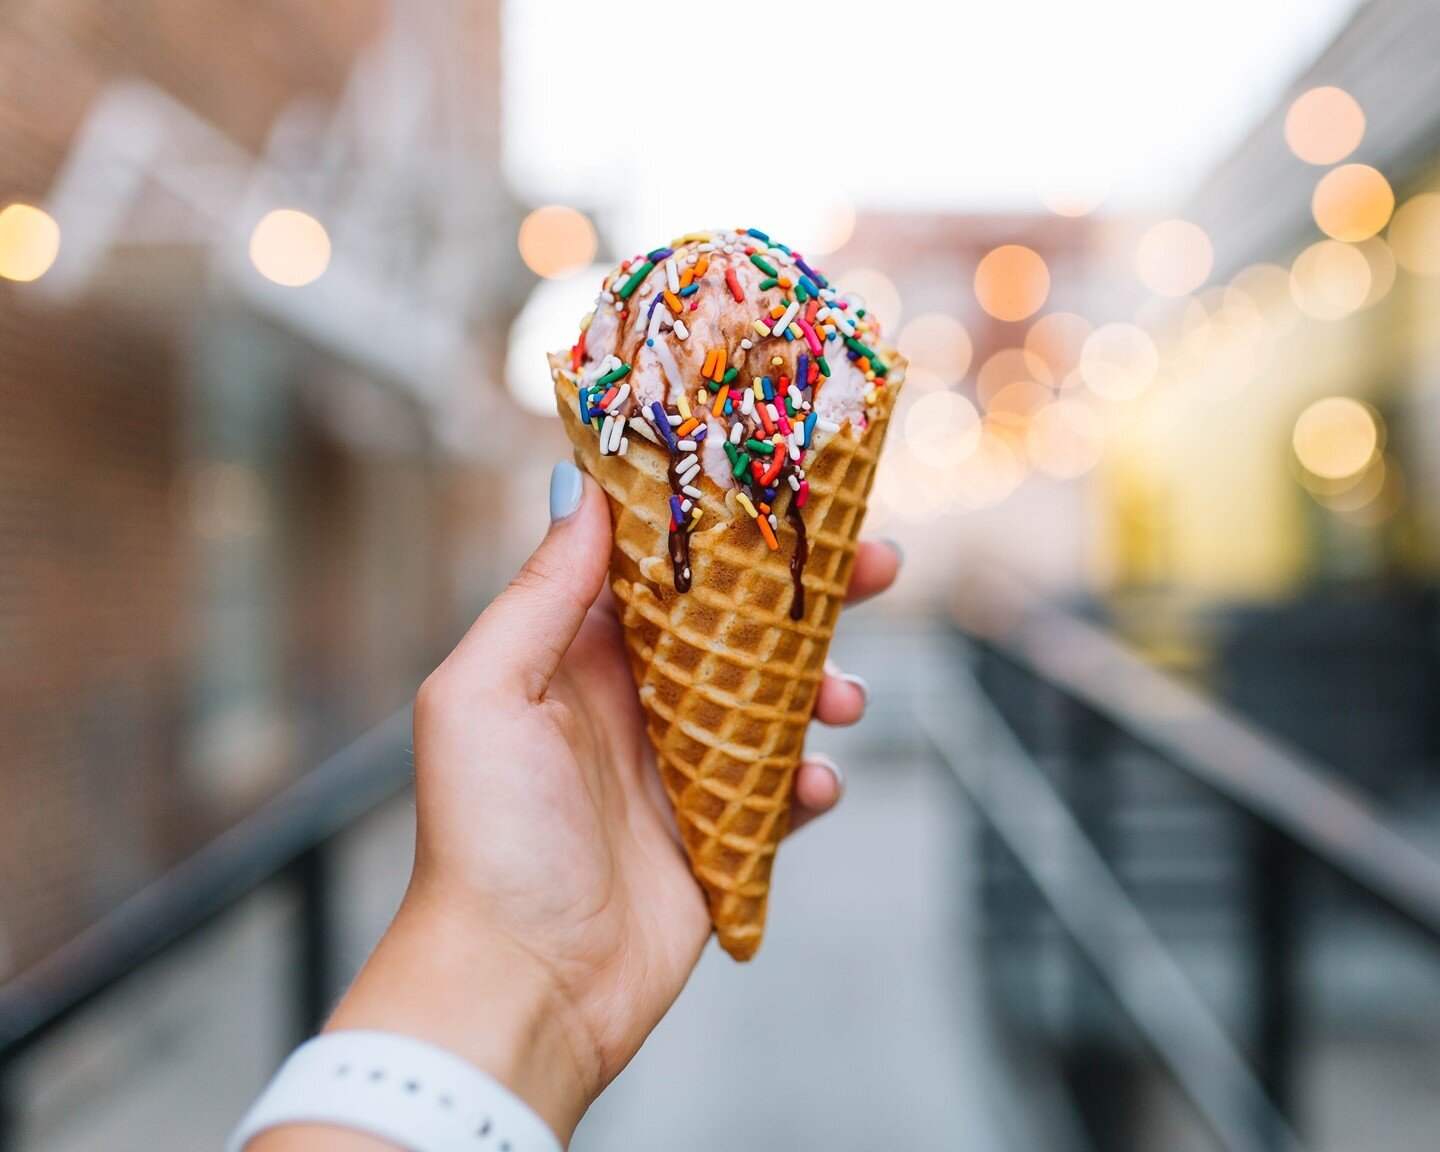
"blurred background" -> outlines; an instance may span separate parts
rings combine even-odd
[[[1426,0],[1218,0],[784,6],[732,0],[721,23],[702,5],[355,0],[69,0],[0,10],[0,1146],[7,1152],[216,1148],[291,1044],[313,1026],[379,934],[405,886],[411,848],[407,705],[414,688],[543,532],[545,479],[565,447],[550,407],[544,352],[570,345],[606,266],[693,227],[760,225],[869,301],[913,365],[870,506],[869,529],[899,538],[909,559],[899,590],[847,618],[835,655],[872,685],[871,716],[856,730],[813,734],[849,771],[847,803],[783,851],[766,948],[745,968],[710,950],[684,998],[580,1129],[577,1152],[656,1149],[1391,1150],[1433,1149],[1440,1117],[1440,9]]]

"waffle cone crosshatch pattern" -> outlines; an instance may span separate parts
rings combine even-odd
[[[693,378],[671,379],[685,352],[662,359],[663,390],[673,410],[648,420],[637,403],[623,453],[590,407],[576,373],[584,361],[573,352],[550,357],[557,405],[578,461],[600,483],[609,498],[614,532],[611,573],[629,658],[667,794],[672,803],[691,868],[705,893],[720,944],[737,960],[752,958],[763,936],[774,856],[789,826],[792,786],[851,569],[876,465],[906,366],[895,352],[848,348],[840,330],[821,346],[823,308],[840,298],[816,272],[788,279],[762,254],[742,285],[734,268],[715,268],[701,290],[724,295],[716,331],[746,340],[718,355],[706,352]],[[694,466],[688,507],[676,501],[673,435],[657,427],[660,416],[676,419],[675,430],[702,428],[725,437],[724,416],[739,430],[742,406],[767,409],[746,431],[774,433],[774,456],[787,447],[798,479],[787,486],[762,451],[772,444],[736,432],[726,443],[751,445],[755,477],[775,471],[771,484],[721,486],[716,473]],[[798,286],[799,301],[759,302],[775,312],[772,340],[779,341],[817,277],[827,296],[815,295],[798,348],[774,357],[759,328],[729,320],[730,313],[756,308],[746,292]],[[813,434],[830,367],[819,351],[838,357],[868,385],[851,418]],[[633,371],[593,352],[596,410],[626,397],[619,383]],[[654,273],[656,301],[669,292],[658,260],[637,257],[639,272],[615,277],[637,309],[646,304],[645,279]],[[674,544],[678,515],[696,525],[686,541],[687,578],[678,580]],[[753,374],[744,391],[714,386],[722,363]],[[788,369],[805,385],[790,393]],[[744,473],[732,449],[725,460]],[[626,347],[623,321],[615,346]],[[863,302],[852,302],[864,324]],[[639,364],[640,343],[629,354]],[[705,339],[698,324],[691,340]]]

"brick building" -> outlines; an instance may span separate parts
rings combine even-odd
[[[405,5],[403,21],[384,3],[72,1],[11,7],[0,18],[0,198],[46,205],[62,227],[61,257],[35,284],[0,283],[0,977],[23,967],[320,756],[404,700],[453,621],[458,573],[474,584],[473,537],[486,522],[456,515],[486,463],[459,472],[441,445],[463,423],[465,382],[478,372],[498,378],[499,321],[508,313],[514,211],[498,185],[498,0]],[[246,235],[263,209],[298,204],[325,222],[335,247],[330,271],[312,287],[288,290],[263,282],[244,257]]]

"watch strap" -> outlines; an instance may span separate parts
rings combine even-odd
[[[324,1123],[352,1129],[389,1140],[409,1152],[561,1152],[559,1141],[537,1114],[492,1077],[445,1050],[415,1038],[378,1031],[348,1030],[322,1034],[300,1046],[291,1054],[237,1128],[226,1147],[226,1152],[241,1152],[247,1142],[266,1129],[297,1123]]]

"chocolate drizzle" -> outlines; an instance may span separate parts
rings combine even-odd
[[[682,593],[689,591],[692,575],[690,561],[690,533],[685,523],[678,522],[672,512],[671,523],[668,538],[669,552],[672,564],[674,586],[677,592]],[[672,451],[667,467],[669,483],[674,498],[678,500],[681,495],[681,485],[676,469],[678,454]]]
[[[790,619],[798,621],[804,618],[805,610],[805,600],[802,580],[809,553],[808,539],[802,511],[793,495],[787,507],[787,518],[795,531],[795,543],[790,562],[793,591]]]
[[[591,321],[570,353],[573,373],[601,359],[592,383],[581,387],[582,418],[602,435],[601,455],[625,452],[628,432],[637,429],[667,454],[668,547],[675,591],[683,594],[692,588],[690,536],[702,521],[700,492],[708,477],[729,488],[730,479],[718,473],[722,448],[736,489],[725,501],[731,516],[749,515],[770,551],[782,550],[774,502],[781,497],[794,539],[789,562],[792,585],[791,620],[802,621],[807,613],[803,579],[811,550],[803,514],[809,493],[804,466],[817,426],[816,400],[831,371],[827,357],[846,356],[878,389],[889,369],[877,356],[879,330],[863,308],[846,299],[796,253],[753,228],[728,232],[698,233],[624,262],[609,279]]]

